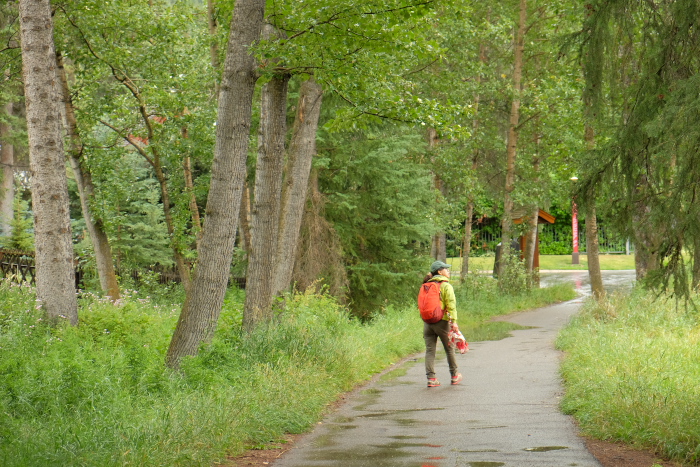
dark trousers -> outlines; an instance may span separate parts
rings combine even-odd
[[[450,324],[447,320],[442,320],[437,323],[432,324],[424,323],[424,338],[426,346],[425,362],[426,374],[428,378],[435,378],[434,362],[437,348],[437,338],[441,340],[446,353],[451,376],[457,375],[458,367],[456,361],[454,349],[450,344],[448,337],[448,333],[450,328]]]

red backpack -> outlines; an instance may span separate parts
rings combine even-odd
[[[439,322],[443,318],[445,311],[442,307],[441,292],[441,282],[434,282],[427,282],[422,284],[418,296],[418,306],[421,317],[426,323],[433,324]]]

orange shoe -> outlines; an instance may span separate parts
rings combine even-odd
[[[462,373],[457,373],[456,375],[452,376],[451,380],[451,384],[454,385],[458,385],[463,378],[464,377],[460,374]]]
[[[429,377],[427,386],[430,388],[431,387],[436,387],[440,386],[440,382],[435,378],[430,378]]]

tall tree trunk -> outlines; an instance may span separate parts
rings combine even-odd
[[[296,115],[289,148],[282,195],[282,205],[280,217],[280,232],[277,253],[277,265],[274,281],[273,296],[290,287],[299,240],[313,158],[316,151],[316,137],[322,100],[322,88],[312,77],[302,84],[300,89]]]
[[[646,277],[648,273],[658,268],[658,246],[659,240],[655,231],[650,226],[649,218],[651,209],[645,202],[645,193],[650,190],[649,183],[645,176],[641,176],[637,186],[638,199],[634,208],[633,221],[633,231],[635,239],[635,261],[636,277],[637,281],[641,281]]]
[[[62,94],[66,127],[66,132],[69,142],[69,158],[78,189],[82,213],[94,251],[96,264],[101,290],[112,300],[118,300],[120,296],[119,286],[112,258],[111,246],[100,219],[93,217],[90,206],[90,202],[94,197],[94,188],[90,172],[85,165],[82,156],[82,142],[77,127],[77,123],[62,55],[59,51],[56,57],[59,75],[62,87]]]
[[[465,231],[463,239],[463,252],[460,279],[462,282],[466,280],[469,269],[469,261],[471,249],[472,230],[472,226],[474,207],[474,202],[471,198],[467,205],[465,224]]]
[[[527,222],[528,228],[526,237],[525,246],[523,253],[526,271],[530,277],[534,279],[536,271],[535,270],[535,253],[537,249],[537,238],[539,214],[539,206],[531,207],[531,214],[527,218]]]
[[[192,287],[188,293],[166,356],[166,362],[169,367],[178,368],[183,357],[196,354],[201,345],[211,339],[216,328],[228,282],[238,218],[246,171],[246,162],[250,133],[253,95],[258,77],[256,60],[249,49],[259,40],[263,24],[265,0],[237,0],[234,9],[219,99],[219,109],[216,133],[216,144],[203,234],[198,253],[198,264],[195,270]]]
[[[588,269],[592,293],[594,299],[599,300],[604,297],[605,293],[600,266],[599,249],[599,243],[597,221],[595,195],[594,190],[588,194],[588,202],[586,206],[586,220],[585,224],[586,232],[586,242]]]
[[[439,231],[433,235],[431,248],[431,257],[437,260],[446,261],[446,236],[443,231]],[[431,151],[437,146],[438,140],[437,131],[433,128],[428,128],[428,145]],[[445,185],[439,174],[434,170],[434,185],[437,190],[444,195],[446,190]]]
[[[587,195],[586,216],[586,248],[589,277],[591,285],[592,294],[595,300],[599,300],[604,297],[605,293],[600,266],[598,228],[597,224],[596,201],[596,192],[595,187],[592,187]],[[584,138],[588,149],[591,150],[595,148],[595,135],[593,127],[587,124],[585,128]],[[589,103],[585,107],[590,108]]]
[[[189,194],[190,199],[189,204],[192,219],[192,223],[197,245],[198,245],[201,237],[202,227],[199,209],[195,193],[191,165],[191,158],[187,155],[184,160],[183,168],[184,174],[185,188]],[[186,129],[183,129],[183,135],[186,134]]]
[[[241,200],[239,220],[239,228],[242,248],[246,251],[246,256],[250,250],[252,242],[251,225],[251,195],[249,185],[246,180],[244,183],[244,188]]]
[[[160,185],[165,221],[171,244],[173,255],[180,280],[186,292],[190,290],[191,286],[191,277],[190,268],[184,256],[180,250],[180,247],[176,244],[174,220],[171,209],[170,197],[167,178],[159,161],[159,156],[156,156],[152,159],[156,162],[153,165],[156,177]]]
[[[247,332],[253,331],[258,324],[271,321],[272,317],[272,303],[274,283],[274,274],[277,264],[276,254],[270,254],[277,251],[281,198],[281,190],[285,151],[288,74],[274,77],[263,87],[262,96],[258,153],[256,169],[252,223],[252,243],[249,255],[246,283],[246,295],[243,326]]]
[[[2,168],[0,191],[0,235],[7,237],[12,236],[12,220],[14,216],[13,201],[14,203],[14,147],[10,141],[11,127],[9,123],[4,123],[0,122],[0,164]],[[5,112],[10,118],[13,114],[13,104],[9,103],[5,105]]]
[[[525,268],[528,278],[530,286],[534,286],[539,287],[539,274],[536,268],[540,265],[535,263],[535,257],[538,250],[538,243],[539,204],[531,205],[531,214],[528,216],[527,223],[529,229],[526,234],[523,255],[525,264]],[[541,138],[539,131],[539,117],[537,120],[536,130],[534,139],[538,154],[534,156],[532,163],[533,165],[534,181],[537,185],[539,181],[540,159],[539,154],[539,147]]]
[[[692,279],[692,290],[696,292],[700,291],[700,236],[696,235],[693,238],[693,256]]]
[[[504,264],[508,264],[505,260],[510,253],[510,248],[513,226],[513,202],[512,193],[515,187],[515,168],[519,131],[520,106],[521,102],[524,40],[527,16],[527,9],[526,0],[520,0],[518,29],[516,34],[515,43],[513,77],[513,99],[511,104],[510,119],[507,142],[505,191],[504,200],[504,210],[502,222],[501,260],[499,264],[498,276],[502,276]]]
[[[207,11],[208,27],[210,36],[210,58],[212,67],[215,71],[219,69],[220,65],[218,40],[217,39],[217,34],[218,26],[216,18],[216,13],[215,0],[207,0]],[[220,83],[217,81],[214,88],[214,95],[216,99],[218,99],[220,90]]]
[[[50,0],[19,0],[20,33],[27,114],[27,128],[29,140],[30,169],[32,177],[32,205],[34,213],[36,256],[36,289],[37,297],[50,320],[55,322],[66,318],[73,326],[78,324],[77,301],[75,291],[75,276],[66,171],[59,110],[61,93],[57,73]]]
[[[469,261],[471,252],[472,224],[475,206],[474,199],[474,195],[470,193],[467,206],[464,235],[463,239],[462,260],[460,279],[463,283],[465,281],[469,272]],[[474,108],[474,118],[472,124],[475,135],[478,131],[480,123],[478,118],[479,114],[480,95],[478,92],[474,97],[473,110]],[[472,173],[477,171],[479,163],[479,150],[478,146],[474,151],[472,158]],[[482,64],[486,64],[486,46],[482,43],[480,46],[479,59]],[[480,86],[482,81],[481,72],[476,76],[477,85]],[[490,20],[490,11],[488,17]]]

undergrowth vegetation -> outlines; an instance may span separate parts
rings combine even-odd
[[[577,418],[583,431],[597,438],[623,442],[651,449],[672,459],[694,465],[700,464],[700,317],[695,309],[682,307],[674,300],[656,299],[649,293],[637,290],[631,296],[621,295],[613,296],[599,304],[590,300],[584,307],[581,314],[565,329],[558,340],[558,346],[568,353],[562,371],[567,389],[562,408]]]
[[[388,307],[365,324],[327,295],[301,294],[287,298],[285,310],[272,325],[247,336],[240,331],[244,292],[235,289],[229,290],[214,341],[197,356],[184,361],[181,373],[174,373],[164,367],[164,357],[181,307],[178,303],[129,291],[115,304],[86,292],[80,296],[80,326],[52,328],[44,322],[32,289],[1,283],[0,296],[0,466],[82,465],[87,466],[209,466],[219,459],[281,439],[285,433],[305,432],[338,396],[406,356],[423,350],[422,323],[414,307]],[[491,278],[475,278],[457,289],[461,326],[470,341],[477,340],[479,325],[492,316],[553,301],[547,292],[512,298],[500,297]],[[493,332],[485,332],[484,338],[497,338]]]

